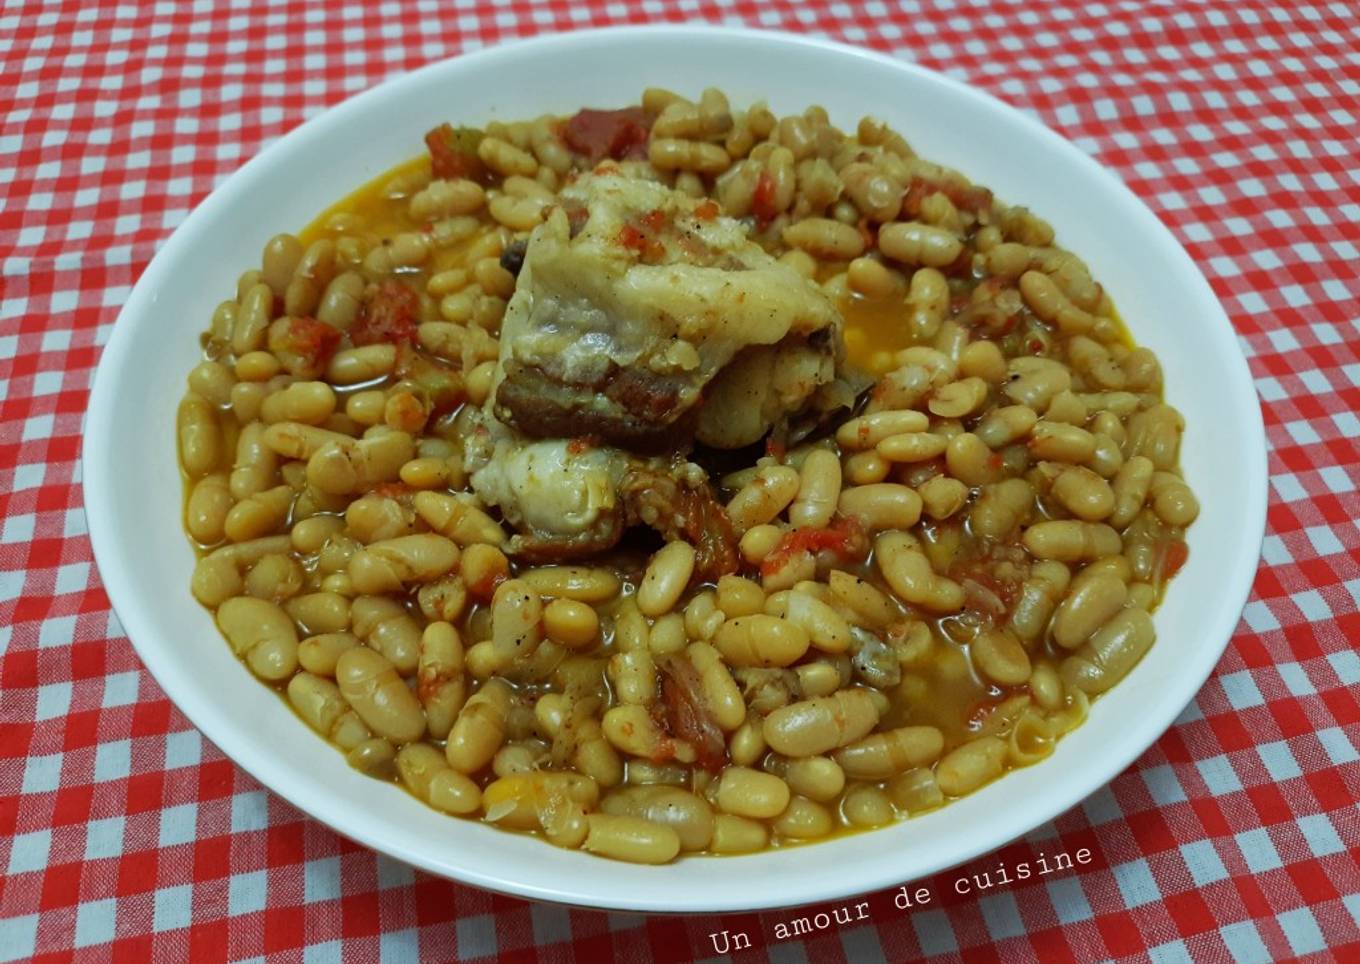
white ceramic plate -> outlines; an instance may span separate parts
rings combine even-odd
[[[84,492],[94,553],[111,601],[139,654],[170,698],[229,757],[285,799],[355,841],[436,874],[523,897],[634,911],[703,912],[757,909],[833,899],[923,877],[997,848],[1077,803],[1114,777],[1160,736],[1208,677],[1238,621],[1256,568],[1266,513],[1264,429],[1249,373],[1225,314],[1201,274],[1166,228],[1115,177],[1063,139],[1001,102],[928,70],[841,45],[781,35],[693,26],[583,32],[515,44],[440,62],[372,89],[302,125],[241,168],[197,208],[156,255],[124,306],[98,368],[85,432]],[[1026,204],[1056,225],[1059,242],[1084,257],[1111,293],[1138,341],[1156,351],[1164,366],[1167,396],[1186,416],[1182,466],[1204,507],[1189,535],[1190,557],[1156,614],[1158,642],[1129,678],[1096,704],[1088,723],[1063,740],[1053,757],[934,813],[885,829],[820,844],[736,858],[691,858],[660,868],[620,864],[438,814],[397,788],[356,774],[238,662],[187,588],[193,557],[181,527],[173,415],[211,312],[274,233],[298,230],[320,211],[384,169],[421,151],[424,131],[443,120],[472,124],[630,103],[649,84],[690,92],[716,84],[739,106],[764,97],[779,114],[820,102],[844,130],[868,113],[891,121],[924,156],[956,167],[1009,202]]]

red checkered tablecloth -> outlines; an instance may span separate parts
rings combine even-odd
[[[8,3],[0,13],[0,860],[0,959],[179,960],[672,960],[715,955],[711,934],[750,934],[739,960],[809,961],[1095,959],[1178,961],[1360,960],[1360,491],[1360,9],[1352,2],[975,0],[835,2],[521,0],[166,3],[57,2]],[[1263,563],[1237,633],[1215,674],[1170,732],[1108,787],[1007,850],[929,882],[937,900],[909,913],[894,907],[894,891],[872,896],[867,917],[792,940],[776,938],[789,913],[689,919],[605,914],[523,902],[436,880],[349,843],[270,794],[203,740],[144,671],[111,611],[92,562],[79,490],[81,421],[94,368],[120,305],[154,250],[202,197],[264,144],[313,114],[383,78],[459,52],[535,33],[666,18],[728,22],[821,34],[890,52],[964,79],[1038,116],[1118,172],[1185,243],[1228,308],[1265,405],[1272,489]],[[1038,855],[1090,849],[1090,864],[950,899],[953,880]]]

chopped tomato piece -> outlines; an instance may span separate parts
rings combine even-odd
[[[692,582],[709,582],[738,569],[737,538],[726,512],[706,481],[695,484],[683,483],[671,472],[635,467],[625,477],[620,487],[620,497],[627,510],[630,524],[645,523],[658,529],[667,541],[684,540],[696,547],[696,561]]]
[[[918,176],[914,176],[903,197],[902,216],[914,218],[920,214],[921,204],[930,194],[938,192],[946,196],[957,209],[976,213],[991,207],[992,195],[989,189],[973,185],[965,186],[954,179],[947,178],[942,183]]]
[[[697,219],[706,221],[715,219],[720,212],[720,208],[716,201],[710,199],[706,199],[697,205],[694,211],[694,215]]]
[[[973,255],[965,245],[953,262],[939,269],[943,273],[948,276],[955,276],[966,277],[972,272]]]
[[[619,244],[623,247],[640,252],[646,248],[647,238],[642,231],[630,224],[625,223],[619,230],[618,239]]]
[[[859,232],[865,248],[870,249],[874,248],[877,243],[875,231],[870,228],[867,217],[861,217],[857,222],[856,227]]]
[[[645,157],[652,117],[639,107],[614,110],[583,109],[569,119],[562,130],[563,140],[570,149],[585,156],[593,163],[607,157],[617,159]]]
[[[927,196],[936,190],[935,186],[918,176],[914,176],[902,199],[901,217],[916,218],[920,213],[922,203]]]
[[[659,232],[665,227],[666,221],[666,217],[665,212],[660,209],[654,209],[641,216],[640,223],[644,229],[654,232]]]
[[[965,719],[968,731],[976,731],[983,725],[991,714],[1002,703],[1002,697],[998,695],[978,700],[972,706]]]
[[[773,576],[794,556],[806,552],[816,553],[824,551],[830,552],[843,562],[863,557],[867,553],[868,545],[867,538],[862,528],[854,518],[840,517],[824,528],[800,528],[786,534],[761,563],[762,576]]]
[[[753,197],[752,208],[753,212],[760,221],[765,222],[773,219],[779,213],[775,205],[776,183],[768,171],[762,171],[757,179]]]
[[[1025,573],[1021,566],[1023,554],[1013,543],[997,543],[989,546],[979,555],[957,559],[948,568],[947,575],[961,585],[965,592],[965,606],[968,610],[1000,620],[1011,610],[1019,596]]]
[[[349,332],[351,340],[356,346],[361,346],[380,343],[409,343],[415,340],[420,306],[417,294],[409,287],[397,281],[388,280],[380,285],[370,300],[362,306],[359,318]]]
[[[974,185],[966,187],[951,184],[945,187],[945,192],[957,208],[976,213],[990,208],[993,199],[991,191],[984,187]]]
[[[432,172],[436,178],[466,178],[480,181],[487,171],[476,152],[483,133],[475,129],[462,127],[456,129],[450,124],[444,123],[425,134],[425,141],[431,157]]]
[[[1162,563],[1162,578],[1169,579],[1176,575],[1188,559],[1188,546],[1184,541],[1175,540],[1168,543],[1164,549]]]
[[[664,259],[665,247],[656,236],[664,225],[664,212],[652,211],[633,222],[626,223],[620,228],[617,239],[620,246],[635,252],[644,263],[655,264]]]
[[[341,339],[341,333],[338,329],[309,317],[296,317],[291,319],[281,341],[272,339],[270,347],[278,354],[296,356],[296,364],[288,367],[295,373],[320,371],[334,353]]]

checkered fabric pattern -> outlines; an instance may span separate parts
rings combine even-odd
[[[1174,961],[1360,960],[1360,491],[1360,10],[1353,2],[989,0],[832,2],[521,0],[212,3],[18,2],[0,11],[0,728],[0,960],[198,960],[669,960],[712,956],[711,932],[746,931],[754,940],[736,959],[792,961],[1099,959]],[[1164,219],[1203,268],[1232,318],[1262,396],[1270,448],[1271,496],[1264,559],[1241,624],[1217,672],[1171,731],[1107,788],[1007,850],[963,869],[971,874],[1042,851],[1091,849],[1089,866],[903,914],[886,893],[872,898],[872,920],[784,942],[773,939],[781,914],[682,919],[587,912],[517,901],[430,878],[348,843],[266,792],[191,728],[138,663],[94,572],[80,499],[78,449],[91,375],[120,305],[157,246],[200,199],[265,143],[353,92],[437,58],[539,32],[666,18],[736,23],[820,34],[890,52],[964,79],[1038,116],[1115,170]],[[929,884],[946,895],[953,872]]]

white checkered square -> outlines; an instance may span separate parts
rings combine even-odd
[[[414,961],[419,959],[419,934],[417,930],[408,928],[403,930],[385,931],[379,935],[379,961]]]
[[[1270,482],[1282,501],[1289,503],[1301,501],[1309,497],[1306,489],[1294,473],[1284,472],[1272,476]]]
[[[1281,538],[1277,535],[1269,534],[1263,540],[1262,551],[1263,561],[1272,566],[1279,566],[1288,564],[1293,562],[1293,558]]]
[[[1084,892],[1079,878],[1069,877],[1049,881],[1045,886],[1060,923],[1066,925],[1089,920],[1094,917],[1094,913]]]
[[[1277,920],[1293,953],[1301,958],[1307,955],[1319,954],[1326,949],[1327,944],[1313,912],[1305,906],[1278,915]]]
[[[57,572],[54,587],[56,594],[66,594],[83,591],[89,583],[91,564],[84,562],[78,562],[59,566]]]
[[[99,745],[96,751],[94,773],[94,780],[101,782],[126,779],[130,773],[131,765],[131,742],[125,739]]]
[[[337,899],[340,895],[341,879],[341,866],[339,857],[328,857],[320,859],[306,861],[303,867],[303,899],[305,903],[315,903]]]
[[[1332,415],[1332,420],[1340,434],[1347,438],[1360,438],[1360,420],[1353,412],[1343,412]]]
[[[1331,611],[1323,597],[1317,590],[1311,589],[1292,594],[1290,598],[1300,610],[1309,622],[1319,622],[1331,619],[1332,615]]]
[[[159,845],[163,848],[191,842],[196,838],[198,806],[195,802],[164,808],[160,814]]]
[[[47,829],[18,834],[11,839],[11,850],[6,873],[12,875],[41,870],[46,865],[51,845],[51,831]]]
[[[1299,765],[1286,741],[1274,741],[1258,745],[1257,752],[1271,777],[1277,783],[1303,775]]]
[[[199,765],[202,757],[202,737],[195,729],[168,734],[165,739],[165,766],[168,770]]]
[[[1014,895],[1009,893],[999,893],[983,897],[977,904],[982,915],[989,934],[993,940],[1002,940],[1022,936],[1026,931]]]
[[[1338,727],[1329,727],[1318,731],[1316,735],[1324,750],[1333,765],[1339,766],[1360,760],[1360,753],[1357,749],[1355,742],[1345,731]]]
[[[258,912],[264,909],[266,902],[268,882],[267,874],[262,870],[243,873],[235,873],[230,877],[228,885],[228,915],[235,917]]]
[[[1142,771],[1141,776],[1154,802],[1159,806],[1164,807],[1174,803],[1183,802],[1187,799],[1184,789],[1176,775],[1174,768],[1168,765],[1159,765]]]
[[[95,860],[119,856],[123,851],[123,844],[126,825],[126,820],[123,815],[90,821],[86,827],[86,843],[84,857],[86,861]]]
[[[1088,820],[1095,825],[1101,825],[1122,820],[1124,816],[1123,811],[1110,788],[1105,786],[1095,792],[1082,803],[1082,808]]]
[[[70,707],[73,687],[68,680],[38,686],[35,716],[35,721],[40,722],[65,716]]]
[[[193,885],[185,884],[161,888],[155,892],[152,928],[157,933],[181,929],[189,926],[192,921],[192,903]]]
[[[379,855],[377,859],[377,870],[378,886],[380,890],[387,890],[406,886],[414,881],[414,872],[410,865]]]
[[[338,941],[329,941],[321,943],[309,944],[303,949],[303,964],[339,964],[343,961],[342,944]]]
[[[105,708],[112,708],[129,705],[136,703],[141,674],[135,670],[121,673],[111,674],[105,678],[101,704]]]
[[[25,580],[25,573],[20,570],[0,570],[0,602],[6,602],[18,598],[22,593]]]
[[[1242,785],[1228,758],[1224,754],[1196,761],[1196,767],[1209,790],[1215,796],[1221,796],[1241,790]]]
[[[1302,665],[1294,662],[1277,664],[1275,668],[1292,696],[1306,696],[1315,694],[1316,690]]]
[[[36,948],[36,942],[39,919],[37,913],[7,918],[0,918],[0,962],[5,963],[30,960],[34,955]]]
[[[1348,686],[1354,686],[1360,684],[1360,654],[1353,650],[1346,650],[1326,655],[1327,659],[1342,684]]]
[[[3,529],[0,529],[0,543],[9,544],[20,544],[30,542],[33,538],[35,530],[36,518],[32,513],[23,513],[10,516],[4,520]]]
[[[1322,857],[1343,852],[1347,849],[1328,814],[1320,813],[1304,816],[1298,819],[1297,826],[1307,842],[1310,849],[1315,856]]]
[[[565,907],[535,902],[529,905],[531,921],[535,944],[541,946],[561,943],[571,939],[572,933],[570,914]]]
[[[1236,842],[1250,871],[1254,874],[1260,874],[1283,866],[1279,853],[1265,828],[1256,828],[1235,835]]]
[[[17,466],[14,470],[11,491],[17,492],[35,488],[41,485],[46,473],[46,466],[38,463],[28,463]],[[35,376],[35,381],[44,375],[50,375],[54,373],[44,373]],[[35,385],[35,394],[37,393]]]
[[[1253,921],[1241,921],[1226,925],[1220,929],[1219,935],[1232,957],[1234,964],[1272,964],[1273,959],[1266,947]]]
[[[1113,871],[1116,883],[1127,905],[1131,907],[1137,907],[1161,899],[1161,893],[1145,858],[1138,859],[1113,866]]]
[[[923,953],[928,956],[954,954],[958,952],[958,941],[947,915],[940,911],[919,911],[911,916],[911,920]]]
[[[1208,840],[1200,840],[1181,845],[1179,849],[1183,859],[1197,887],[1203,887],[1227,877],[1228,872],[1212,842]]]
[[[23,794],[38,794],[54,792],[59,785],[63,760],[63,754],[58,753],[49,755],[31,756],[24,761]]]
[[[67,647],[73,643],[76,621],[76,616],[63,616],[50,618],[44,621],[39,631],[38,643],[40,648]]]
[[[77,911],[74,944],[77,949],[109,943],[114,938],[116,924],[117,906],[116,899],[110,898],[80,904]]]
[[[456,944],[457,956],[461,958],[484,957],[493,957],[497,954],[498,946],[494,918],[489,913],[458,918],[455,924]]]
[[[1318,555],[1323,556],[1340,553],[1345,551],[1344,547],[1330,526],[1321,525],[1306,528],[1305,533]]]
[[[1246,604],[1243,613],[1243,619],[1253,631],[1259,633],[1268,632],[1280,629],[1280,624],[1268,607],[1261,600],[1252,600]]]
[[[1148,960],[1153,964],[1194,964],[1194,960],[1190,955],[1184,941],[1178,939],[1148,948]]]
[[[233,833],[242,833],[266,829],[268,825],[268,800],[266,791],[259,790],[233,795],[231,802],[231,829]]]
[[[1249,671],[1244,670],[1219,677],[1219,682],[1222,687],[1230,705],[1237,711],[1264,704],[1264,699]]]

